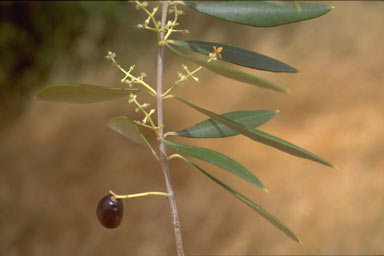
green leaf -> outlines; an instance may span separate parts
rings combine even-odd
[[[297,22],[315,18],[323,15],[330,11],[333,7],[329,5],[306,3],[298,3],[296,8],[294,7],[271,2],[259,1],[228,1],[206,2],[196,2],[184,1],[185,5],[199,12],[224,20],[235,23],[258,27],[268,27],[275,26]]]
[[[208,119],[188,128],[179,131],[169,132],[168,131],[167,135],[173,135],[192,138],[216,138],[232,136],[239,134],[239,133],[225,125],[212,119]],[[240,111],[228,112],[221,115],[231,120],[239,123],[247,127],[251,128],[259,126],[269,120],[276,115],[279,111],[271,110],[256,110],[252,111]]]
[[[190,160],[185,158],[185,157],[179,155],[177,156],[190,164],[204,174],[209,178],[230,192],[238,199],[250,207],[267,220],[273,225],[279,229],[289,237],[295,241],[301,244],[303,244],[299,237],[288,227],[282,222],[266,210],[243,195],[212,175],[205,171],[196,164]]]
[[[242,66],[255,69],[276,72],[298,72],[296,69],[284,63],[277,60],[261,54],[255,52],[232,46],[213,42],[193,41],[173,40],[169,40],[168,43],[200,53],[209,56],[210,53],[214,51],[213,45],[217,48],[222,47],[223,49],[221,52],[221,60],[236,64]]]
[[[178,144],[165,140],[163,140],[164,144],[169,147],[179,152],[199,159],[215,165],[227,170],[236,175],[240,177],[251,184],[256,186],[260,188],[265,191],[268,191],[262,183],[249,171],[244,167],[232,159],[220,153],[204,148],[194,146]]]
[[[139,89],[133,88],[114,88],[102,86],[85,84],[54,84],[41,89],[36,96],[37,99],[41,100],[58,102],[73,103],[83,104],[88,103],[95,103],[105,101],[112,100],[126,96],[128,96],[130,93],[139,91]]]
[[[144,144],[149,148],[157,159],[157,155],[155,151],[144,135],[142,133],[137,125],[131,120],[128,117],[124,116],[118,116],[113,118],[108,121],[107,126],[118,133],[126,137],[132,141],[136,143],[144,145]]]
[[[113,118],[108,121],[107,126],[113,130],[129,139],[134,142],[140,144],[144,145],[144,142],[138,132],[135,123],[127,117],[125,116],[119,116]]]
[[[286,93],[290,91],[286,88],[282,87],[270,82],[263,79],[242,71],[226,66],[221,65],[214,62],[209,62],[206,60],[200,59],[194,56],[189,55],[181,52],[177,50],[168,43],[166,45],[169,49],[175,53],[212,71],[216,73],[225,77],[233,79],[238,81],[247,83],[263,88],[271,89]]]
[[[260,130],[256,129],[249,128],[239,123],[233,121],[225,117],[201,108],[178,97],[174,97],[178,100],[189,106],[194,109],[210,117],[215,120],[224,124],[236,131],[251,139],[266,145],[270,146],[287,153],[295,156],[315,161],[320,163],[337,169],[334,165],[318,156],[304,149],[284,140],[264,132]]]

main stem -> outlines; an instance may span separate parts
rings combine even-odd
[[[184,253],[180,225],[174,192],[171,183],[170,171],[168,165],[166,149],[164,143],[160,142],[159,148],[160,152],[160,161],[163,173],[165,180],[170,206],[172,213],[172,219],[175,236],[177,251],[178,256],[184,256]],[[158,49],[157,60],[157,113],[158,127],[162,127],[159,130],[159,134],[160,138],[164,138],[163,123],[163,101],[162,97],[163,91],[163,75],[164,49],[164,45],[160,45]],[[162,6],[161,27],[164,27],[166,24],[167,13],[168,7],[168,1],[162,2]],[[161,32],[161,40],[165,39],[164,38],[164,32]]]

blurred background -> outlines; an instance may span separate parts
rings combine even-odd
[[[244,109],[279,109],[280,113],[260,129],[299,145],[339,166],[339,171],[305,160],[299,159],[239,136],[218,140],[173,139],[174,141],[211,148],[232,157],[254,172],[269,189],[271,193],[265,193],[211,165],[200,163],[202,167],[231,185],[281,219],[301,237],[305,245],[296,244],[256,213],[191,167],[178,160],[170,162],[182,228],[186,255],[351,254],[384,254],[384,165],[383,108],[384,92],[383,3],[371,1],[334,1],[335,9],[323,17],[309,21],[272,28],[251,28],[218,20],[184,9],[187,14],[181,18],[182,27],[190,29],[191,34],[182,38],[226,43],[253,50],[278,59],[300,69],[298,74],[278,74],[245,70],[292,89],[292,94],[287,95],[222,78],[206,70],[200,72],[200,84],[191,81],[176,93],[191,102],[218,113]],[[110,189],[120,194],[165,190],[161,168],[146,148],[133,143],[108,129],[105,124],[111,117],[124,114],[139,118],[125,99],[90,105],[55,104],[33,100],[33,96],[41,87],[54,83],[87,83],[120,87],[121,73],[103,58],[109,50],[116,52],[119,63],[126,68],[135,63],[137,74],[142,71],[148,74],[147,81],[153,84],[155,80],[156,47],[154,34],[133,27],[147,18],[131,4],[124,2],[84,2],[51,3],[25,2],[1,2],[0,10],[0,255],[176,255],[168,202],[166,198],[148,197],[125,201],[125,214],[121,227],[108,231],[98,223],[95,214],[97,202]],[[188,127],[206,117],[187,107],[169,100],[165,106],[166,131]],[[166,51],[166,83],[175,81],[183,63],[195,66]]]

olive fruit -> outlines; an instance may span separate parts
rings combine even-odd
[[[104,196],[99,202],[97,206],[97,212],[96,210],[97,217],[99,221],[104,227],[109,228],[115,228],[119,226],[122,220],[124,210],[123,207],[123,203],[121,199],[113,199],[113,195],[109,193],[109,195]]]

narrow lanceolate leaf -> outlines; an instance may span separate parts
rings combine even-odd
[[[114,88],[102,86],[85,84],[54,84],[41,89],[36,96],[36,98],[41,100],[58,102],[73,103],[81,104],[90,103],[95,103],[105,101],[112,100],[126,96],[134,92],[136,92],[140,89],[132,88]]]
[[[137,131],[137,132],[141,138],[144,142],[146,146],[150,149],[151,152],[158,161],[158,157],[155,150],[153,148],[149,142],[139,128],[135,123],[133,123]]]
[[[292,6],[283,5],[278,3],[262,1],[238,1],[196,2],[184,1],[185,5],[199,12],[224,20],[235,23],[258,27],[268,27],[275,26],[297,22],[315,18],[323,15],[330,11],[333,7],[329,5],[309,3],[298,3],[296,8]]]
[[[266,145],[270,146],[287,153],[295,156],[315,161],[320,163],[331,167],[336,168],[334,165],[318,156],[308,151],[289,142],[269,134],[257,129],[249,128],[239,123],[233,121],[225,117],[201,108],[178,97],[175,98],[186,104],[192,108],[212,118],[213,119],[226,125],[234,130],[251,139]]]
[[[140,144],[144,145],[144,142],[139,134],[136,126],[132,120],[125,116],[119,116],[113,118],[108,121],[107,126],[113,130],[129,139],[134,142]]]
[[[296,69],[284,63],[270,57],[255,52],[232,46],[213,42],[193,41],[173,40],[169,40],[168,43],[200,53],[209,56],[209,53],[213,52],[215,46],[217,50],[222,46],[221,56],[221,60],[236,64],[242,66],[255,69],[276,72],[298,72]]]
[[[228,78],[247,83],[263,88],[272,89],[278,91],[286,93],[290,91],[286,88],[285,88],[263,79],[242,71],[218,64],[213,61],[209,62],[205,60],[181,52],[176,49],[167,43],[166,45],[170,50],[179,55],[185,58],[218,74]]]
[[[112,118],[108,121],[107,126],[118,133],[126,137],[132,141],[139,144],[146,145],[157,158],[157,156],[155,151],[153,148],[146,138],[142,133],[137,125],[131,120],[128,117],[124,116],[120,116]]]
[[[289,237],[298,243],[302,244],[302,242],[298,236],[287,226],[277,218],[257,204],[246,197],[217,178],[207,172],[201,168],[196,164],[190,160],[182,156],[177,156],[190,164],[204,174],[209,178],[224,188],[231,193],[238,199],[250,207],[259,214],[267,220],[273,225],[279,229]]]
[[[218,138],[232,136],[240,134],[227,126],[211,118],[185,129],[179,131],[169,132],[168,131],[167,135],[173,135],[192,138]],[[221,115],[231,120],[239,123],[249,128],[253,128],[261,125],[269,120],[276,115],[279,111],[271,110],[256,110],[252,111],[240,111],[228,112]]]
[[[174,143],[163,139],[164,144],[168,147],[173,149],[179,152],[199,159],[215,165],[227,170],[236,175],[240,177],[246,181],[260,188],[265,191],[268,191],[262,183],[249,171],[244,167],[232,159],[218,152],[203,148],[194,146],[180,144]]]

